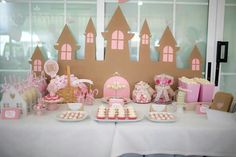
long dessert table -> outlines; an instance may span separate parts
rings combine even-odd
[[[56,120],[56,115],[66,109],[66,106],[61,106],[59,110],[48,112],[42,116],[37,116],[33,114],[18,120],[0,120],[0,156],[3,157],[63,157],[67,156],[74,157],[116,157],[124,154],[131,153],[146,155],[153,154],[171,154],[194,155],[217,156],[236,156],[236,127],[235,123],[220,123],[209,121],[205,115],[198,115],[193,112],[177,112],[177,121],[173,123],[162,123],[152,122],[145,118],[138,122],[122,122],[118,123],[110,122],[100,122],[94,121],[95,112],[98,105],[103,103],[97,99],[95,105],[91,106],[84,106],[84,110],[88,112],[89,117],[82,121],[78,122],[61,122]],[[132,103],[139,114],[144,115],[148,114],[150,104],[136,104]]]

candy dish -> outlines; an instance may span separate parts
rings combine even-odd
[[[175,122],[177,119],[176,115],[172,113],[168,112],[148,112],[150,113],[146,116],[148,120],[155,122]]]
[[[56,116],[56,118],[58,121],[69,122],[76,122],[81,121],[87,118],[88,117],[88,113],[84,111],[64,111],[62,112]]]
[[[73,111],[77,111],[82,109],[83,104],[81,103],[67,103],[69,109]]]

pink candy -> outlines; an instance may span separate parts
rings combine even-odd
[[[151,102],[152,96],[152,92],[150,90],[151,87],[145,82],[141,81],[135,85],[135,90],[134,88],[132,98],[134,102],[141,103],[147,103]]]

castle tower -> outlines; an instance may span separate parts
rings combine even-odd
[[[150,52],[150,41],[151,35],[149,27],[147,23],[146,18],[141,29],[140,34],[140,41],[139,56],[139,61],[142,62],[149,62],[151,61]]]
[[[158,52],[160,53],[159,62],[166,63],[168,63],[165,65],[168,65],[176,67],[176,53],[179,49],[179,47],[177,47],[177,44],[175,39],[168,25],[164,32],[159,42],[159,46],[155,47]]]
[[[129,30],[130,32],[130,28],[119,6],[118,6],[108,25],[106,29],[107,30],[106,32],[102,32],[102,34],[104,38],[107,42],[105,54],[105,60],[113,61],[118,60],[118,61],[123,59],[123,61],[126,60],[130,60],[130,53],[128,43],[129,39],[130,41],[134,35],[133,33],[128,33]]]
[[[84,33],[85,37],[85,59],[90,60],[96,60],[96,31],[95,27],[91,18],[90,18],[88,23],[86,27],[85,34]]]
[[[76,43],[76,41],[71,32],[67,24],[66,24],[58,40],[54,46],[54,47],[58,52],[58,62],[61,62],[72,61],[76,59],[76,50],[80,48]]]
[[[36,74],[36,76],[40,76],[42,72],[43,70],[44,72],[44,67],[45,59],[39,47],[37,46],[34,51],[30,61],[28,62],[30,63],[32,68],[32,72]]]
[[[195,45],[190,55],[189,60],[190,69],[195,72],[200,72],[201,74],[202,70],[202,66],[201,66],[203,62],[203,60],[199,50],[196,45]]]

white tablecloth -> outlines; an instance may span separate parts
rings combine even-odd
[[[45,115],[40,117],[33,115],[23,118],[19,120],[0,120],[0,157],[109,157],[111,152],[111,146],[113,139],[115,129],[115,125],[112,123],[96,123],[93,119],[89,118],[83,121],[79,122],[59,122],[56,120],[56,116],[60,111],[55,112],[49,112]],[[94,108],[89,106],[84,108],[89,112]]]
[[[96,122],[90,117],[83,121],[79,122],[58,122],[55,117],[60,111],[50,112],[41,117],[33,115],[28,116],[19,120],[0,120],[0,157],[79,157],[115,157],[126,153],[149,154],[172,154],[195,155],[224,156],[235,156],[236,152],[236,125],[212,123],[207,120],[206,116],[198,115],[192,112],[178,114],[178,121],[175,123],[153,123],[146,119],[135,123],[101,123]],[[149,105],[137,105],[136,103],[135,107],[139,113],[147,114]],[[86,106],[85,109],[90,114],[94,114],[95,106]]]
[[[186,112],[184,113],[177,113],[178,117],[177,122],[173,123],[158,123],[152,122],[146,119],[138,123],[119,123],[116,127],[113,143],[112,150],[112,157],[113,157],[127,153],[148,154],[171,154],[194,155],[221,156],[236,156],[236,124],[229,124],[215,123],[208,121],[206,115],[198,115],[193,112]],[[135,105],[137,110],[142,113],[147,114],[148,108],[144,105]]]

